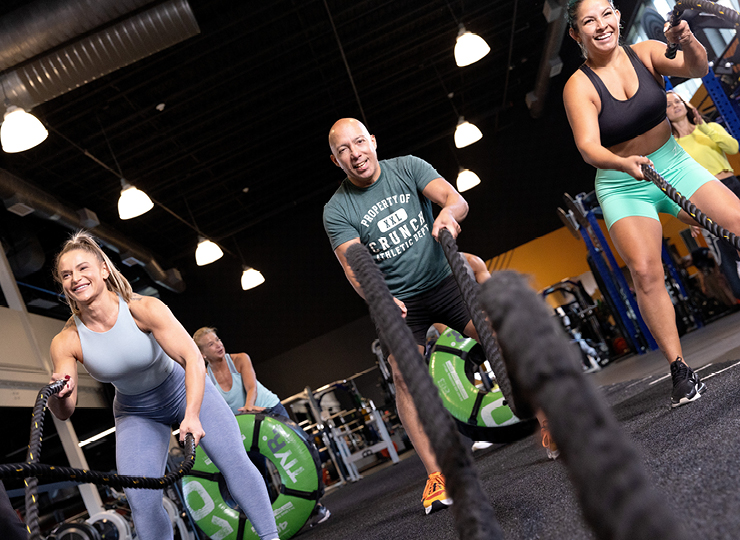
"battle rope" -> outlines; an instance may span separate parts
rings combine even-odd
[[[643,163],[641,168],[644,176],[651,181],[672,200],[677,204],[702,226],[716,236],[723,238],[733,245],[736,249],[740,250],[740,239],[735,234],[720,226],[702,212],[689,200],[683,196],[652,167]]]
[[[458,535],[463,540],[497,540],[503,537],[486,494],[481,488],[470,452],[461,443],[455,423],[444,407],[416,345],[412,335],[390,293],[377,266],[365,247],[360,243],[350,246],[346,253],[347,259],[365,295],[372,318],[379,330],[382,338],[394,356],[417,410],[419,418],[447,481],[446,485],[449,496],[454,500],[452,510]]]
[[[478,284],[471,278],[459,253],[455,240],[447,229],[442,229],[437,236],[442,247],[476,330],[481,344],[493,370],[496,380],[509,407],[518,418],[527,418],[532,416],[532,411],[528,404],[520,399],[507,374],[507,369],[499,347],[491,331],[491,327],[482,310],[478,296]]]
[[[679,9],[678,4],[676,4],[671,12],[669,23],[672,28],[678,25],[681,17],[682,12]],[[665,54],[666,58],[670,59],[674,59],[678,50],[679,44],[677,43],[668,43]]]
[[[740,14],[730,8],[713,2],[708,0],[676,0],[675,6],[671,13],[670,22],[671,27],[677,25],[684,10],[691,9],[703,13],[711,14],[734,24],[737,29],[740,25]],[[666,51],[665,56],[670,59],[674,59],[678,48],[678,44],[669,44]]]
[[[566,335],[546,304],[528,285],[524,277],[513,271],[495,272],[481,287],[481,302],[496,332],[504,357],[509,359],[509,374],[526,399],[542,409],[547,417],[551,433],[558,445],[583,508],[584,517],[600,539],[623,540],[671,540],[686,539],[687,535],[667,507],[664,495],[660,495],[652,488],[653,482],[641,466],[641,457],[622,431],[619,424],[593,384],[583,375],[579,350],[568,342]]]
[[[39,477],[85,483],[102,484],[117,488],[163,489],[175,483],[194,466],[195,454],[195,445],[193,435],[188,432],[185,443],[186,455],[177,470],[158,478],[137,477],[42,464],[38,462],[40,456],[44,419],[48,398],[57,393],[65,386],[66,382],[62,380],[49,384],[40,390],[33,409],[29,447],[26,463],[0,464],[0,479],[7,478],[12,479],[25,478],[26,490],[25,498],[26,508],[26,521],[31,540],[39,538],[37,486]]]
[[[43,430],[44,415],[48,398],[62,390],[66,384],[66,381],[56,381],[43,388],[37,396],[32,415],[32,425],[26,461],[29,464],[37,463],[40,457],[41,447],[41,434]],[[40,530],[38,516],[37,491],[38,479],[34,477],[24,478],[25,487],[25,500],[26,522],[31,540],[40,537]]]

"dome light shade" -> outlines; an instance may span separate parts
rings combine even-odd
[[[466,66],[478,61],[490,52],[490,48],[484,39],[474,33],[468,32],[461,26],[454,49],[454,53],[456,64],[460,67]]]
[[[468,122],[461,116],[458,121],[457,127],[454,136],[455,146],[458,148],[462,148],[470,145],[476,142],[482,138],[482,132],[475,125]]]
[[[27,150],[36,146],[45,140],[48,136],[48,132],[41,122],[37,118],[18,107],[14,106],[8,106],[4,116],[4,120],[0,129],[0,143],[4,151],[8,153],[15,153]]]
[[[245,267],[241,279],[241,285],[243,290],[248,290],[253,288],[265,282],[265,279],[261,273],[257,270],[249,267]]]
[[[472,188],[479,184],[480,184],[481,180],[475,173],[467,169],[461,169],[456,182],[458,191],[463,192]]]
[[[218,245],[202,237],[199,237],[199,242],[195,254],[197,266],[203,266],[209,264],[219,259],[223,256],[223,252]]]
[[[149,197],[144,192],[129,184],[122,178],[122,189],[118,204],[119,217],[123,220],[130,219],[141,215],[153,208],[153,203]]]

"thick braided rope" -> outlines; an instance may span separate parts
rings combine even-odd
[[[671,26],[675,26],[679,23],[682,12],[687,9],[691,9],[703,13],[711,14],[729,22],[733,23],[736,29],[740,26],[740,14],[728,7],[721,5],[709,0],[676,0],[674,8],[671,14],[670,21]],[[665,53],[666,57],[671,59],[675,58],[676,52],[678,49],[678,44],[669,44]]]
[[[676,540],[689,538],[665,503],[666,494],[659,495],[652,487],[652,481],[642,467],[642,458],[623,432],[619,424],[593,384],[583,375],[578,349],[570,343],[546,304],[527,284],[525,278],[514,272],[495,272],[481,288],[481,301],[497,334],[504,355],[511,360],[509,373],[524,395],[545,412],[552,436],[557,443],[579,498],[585,518],[599,539],[622,540]]]
[[[734,247],[740,250],[740,239],[733,233],[723,228],[702,212],[689,200],[683,196],[670,184],[651,166],[643,164],[642,171],[645,177],[651,181],[672,200],[677,204],[702,226],[713,234],[726,240]]]
[[[153,478],[122,475],[111,473],[37,463],[26,463],[4,464],[0,465],[0,478],[7,479],[25,478],[29,476],[51,480],[64,480],[82,483],[91,483],[118,488],[163,489],[177,482],[183,475],[188,473],[193,466],[195,450],[194,441],[191,434],[187,434],[190,439],[186,439],[187,456],[178,469],[169,473],[162,477]]]
[[[681,11],[678,7],[677,4],[672,11],[669,20],[670,26],[673,27],[677,26],[679,23],[681,15]],[[674,59],[679,47],[679,43],[669,43],[666,48],[665,57],[669,59]]]
[[[398,367],[411,395],[424,431],[428,437],[446,480],[446,490],[454,502],[452,509],[459,538],[466,540],[501,539],[503,536],[487,497],[480,485],[469,450],[462,445],[453,419],[446,411],[415,343],[412,335],[390,293],[377,266],[366,248],[359,243],[350,247],[346,253],[347,259],[364,293],[369,306],[371,316],[395,358]]]
[[[703,13],[711,14],[734,24],[736,28],[740,26],[740,14],[727,6],[721,5],[709,0],[676,0],[675,7],[680,13],[687,9],[691,9]]]
[[[40,457],[44,418],[46,410],[46,404],[50,396],[56,394],[64,388],[66,381],[57,381],[44,387],[37,396],[32,413],[32,424],[26,460],[27,466],[32,466],[37,463]],[[25,499],[26,521],[28,531],[32,540],[40,539],[40,530],[38,517],[37,490],[38,480],[34,475],[24,479],[25,487]]]
[[[195,445],[193,435],[188,433],[185,440],[186,456],[177,470],[159,478],[136,477],[65,467],[58,467],[39,463],[42,439],[44,418],[49,397],[57,393],[66,385],[66,381],[57,381],[42,388],[38,395],[33,409],[31,429],[26,463],[0,464],[0,479],[9,478],[24,478],[25,484],[26,522],[31,540],[40,539],[40,530],[38,520],[38,509],[37,486],[39,477],[87,483],[103,484],[119,488],[163,489],[175,483],[193,467],[195,459]]]
[[[469,274],[459,253],[455,240],[447,229],[442,229],[439,233],[438,237],[462,296],[477,332],[480,342],[483,347],[486,357],[491,364],[497,382],[508,405],[516,416],[520,418],[527,418],[532,416],[532,408],[519,397],[508,376],[505,362],[498,345],[492,333],[490,324],[486,319],[479,301],[478,292],[478,283],[473,280]]]

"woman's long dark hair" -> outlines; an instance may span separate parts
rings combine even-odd
[[[673,94],[679,98],[684,105],[686,110],[686,115],[687,119],[692,125],[696,125],[696,121],[692,112],[693,107],[692,107],[676,92],[672,90],[668,90],[665,95]],[[671,127],[672,133],[675,138],[679,138],[678,132],[671,122]]]

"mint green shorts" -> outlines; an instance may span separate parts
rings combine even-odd
[[[595,189],[608,229],[621,218],[633,216],[641,216],[659,219],[658,214],[665,213],[677,216],[681,208],[649,180],[636,180],[628,174],[615,170],[597,169]],[[683,196],[689,199],[703,184],[717,179],[686,153],[672,137],[659,149],[647,156],[653,163],[657,172]]]

